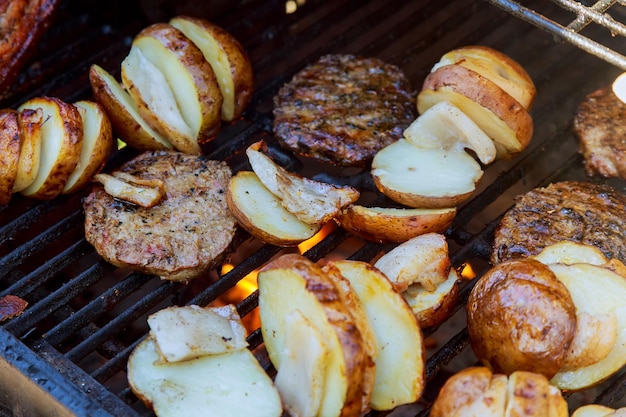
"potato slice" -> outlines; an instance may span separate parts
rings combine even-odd
[[[532,107],[536,93],[536,88],[531,78],[524,68],[517,62],[504,53],[489,47],[481,45],[471,45],[458,48],[448,52],[442,56],[440,60],[433,68],[431,72],[442,66],[455,64],[462,66],[478,73],[496,84],[510,95],[528,110]]]
[[[144,208],[154,207],[161,202],[165,194],[163,188],[162,180],[155,180],[159,183],[149,184],[138,184],[133,181],[134,178],[121,178],[117,176],[104,173],[94,175],[93,180],[100,183],[104,186],[106,193],[120,200],[126,201]]]
[[[231,178],[227,191],[226,198],[229,209],[242,227],[252,235],[268,243],[278,246],[295,246],[312,237],[321,229],[321,225],[308,224],[301,221],[291,213],[282,207],[280,200],[263,185],[254,172],[248,171],[241,171]]]
[[[151,127],[138,112],[137,105],[114,77],[103,68],[94,64],[89,70],[89,78],[93,93],[95,98],[104,109],[116,133],[130,146],[139,150],[150,150],[173,149],[172,143],[165,137]]]
[[[351,204],[340,211],[335,220],[339,225],[353,234],[368,240],[381,243],[394,242],[404,242],[419,235],[433,232],[438,233],[444,233],[452,223],[457,212],[456,208],[426,209],[416,209],[369,207],[356,204]]]
[[[180,417],[196,416],[200,415],[218,417],[231,416],[280,417],[282,413],[282,407],[278,393],[271,380],[251,352],[247,348],[220,355],[210,355],[187,361],[164,364],[159,364],[159,356],[154,339],[148,337],[141,342],[130,355],[127,366],[129,386],[134,393],[159,416]]]
[[[9,203],[11,199],[15,182],[18,174],[19,160],[22,141],[18,121],[18,114],[15,110],[9,109],[4,109],[0,111],[0,205],[5,205]]]
[[[369,321],[373,329],[378,348],[375,358],[376,370],[374,385],[370,402],[371,408],[377,410],[390,410],[400,405],[416,402],[420,397],[425,383],[425,352],[421,330],[415,318],[402,298],[393,288],[390,282],[382,273],[365,262],[351,261],[338,261],[332,263],[348,281],[364,307]]]
[[[268,156],[260,150],[265,146],[263,142],[259,141],[249,146],[246,151],[248,158],[253,170],[265,187],[279,198],[283,207],[302,221],[309,224],[323,224],[335,217],[343,207],[355,202],[359,197],[359,191],[349,186],[340,187],[335,185],[317,181],[289,172],[277,164]]]
[[[36,110],[41,107],[43,114],[43,121],[41,135],[42,146],[41,151],[40,166],[34,181],[26,188],[20,192],[26,196],[38,199],[52,199],[61,193],[67,182],[69,177],[79,163],[83,139],[83,128],[81,116],[76,106],[53,97],[37,97],[29,100],[19,107],[19,111],[26,109]]]
[[[42,131],[43,117],[43,111],[40,109],[24,109],[18,113],[18,124],[21,131],[22,139],[22,144],[19,158],[17,175],[13,187],[13,192],[20,192],[33,183],[39,169],[41,156]]]
[[[374,264],[376,268],[383,272],[391,282],[395,290],[401,293],[407,290],[412,285],[418,285],[423,287],[428,291],[435,291],[439,285],[448,279],[451,267],[451,263],[448,253],[448,245],[444,235],[433,233],[428,233],[411,239],[399,245],[379,258]]]
[[[516,100],[494,83],[476,72],[458,65],[447,65],[439,68],[427,76],[417,99],[418,110],[421,115],[429,108],[440,102],[444,101],[452,103],[468,116],[494,141],[497,152],[497,158],[504,159],[509,159],[526,148],[532,139],[533,129],[533,121],[527,110]]]
[[[616,416],[616,410],[612,408],[596,404],[592,404],[586,405],[580,407],[575,410],[571,417],[611,417]]]
[[[562,241],[548,246],[541,250],[541,252],[531,257],[545,264],[552,264],[556,263],[565,264],[583,263],[597,265],[603,265],[609,262],[609,259],[596,247],[572,241]]]
[[[364,350],[362,337],[355,324],[352,314],[346,305],[341,302],[341,296],[335,285],[318,265],[298,254],[287,254],[274,259],[261,270],[258,275],[259,293],[259,306],[263,338],[271,362],[279,372],[288,352],[287,346],[286,319],[294,311],[299,311],[321,335],[329,350],[324,388],[319,414],[325,416],[349,416],[360,415],[363,411],[363,378],[367,357]]]
[[[376,154],[373,160],[371,174],[378,189],[389,198],[401,204],[416,208],[444,208],[453,207],[469,199],[475,190],[476,186],[483,174],[481,167],[473,157],[464,151],[447,151],[440,149],[430,149],[418,148],[410,143],[405,139],[401,139],[396,142],[384,148]]]
[[[548,379],[543,375],[530,372],[517,371],[509,375],[507,387],[507,403],[503,417],[529,417],[533,416],[560,417],[568,417],[568,406],[560,391],[549,383]]]
[[[549,264],[548,266],[556,276],[567,288],[574,302],[578,314],[588,314],[599,319],[608,315],[614,314],[617,320],[617,334],[614,342],[608,354],[601,360],[590,365],[570,370],[559,371],[552,379],[550,383],[564,390],[578,390],[595,385],[605,380],[626,365],[626,279],[620,275],[605,267],[588,264]],[[584,329],[582,326],[589,322],[581,321],[581,329],[577,329],[578,332],[584,332],[597,333],[594,329]],[[584,362],[588,362],[588,358],[580,358]]]
[[[584,312],[577,312],[577,325],[573,340],[569,347],[565,356],[561,371],[568,371],[594,364],[605,358],[610,352],[616,341],[618,332],[618,325],[617,318],[614,311],[607,314],[598,314],[594,315]]]
[[[223,98],[221,117],[223,121],[232,121],[239,118],[250,101],[253,93],[254,76],[252,66],[247,54],[241,45],[230,33],[206,20],[187,16],[177,16],[170,20],[169,24],[180,30],[186,36],[201,50],[205,58],[211,65],[216,75]]]
[[[62,192],[64,194],[69,194],[77,191],[83,188],[90,183],[94,175],[98,173],[105,165],[114,146],[112,128],[109,120],[100,105],[91,101],[83,100],[78,102],[74,103],[79,111],[83,125],[83,142],[80,155],[79,163],[69,177],[67,182]]]
[[[436,286],[435,290],[429,291],[421,285],[410,285],[402,294],[422,328],[434,327],[442,323],[450,317],[454,311],[458,298],[460,285],[461,281],[456,270],[451,268],[447,279]]]
[[[483,164],[492,163],[496,156],[496,148],[492,139],[470,118],[451,102],[442,101],[429,108],[414,121],[403,133],[404,137],[411,143],[422,148],[461,151],[468,149],[472,150]]]

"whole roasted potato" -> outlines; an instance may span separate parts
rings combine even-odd
[[[468,321],[468,329],[471,345],[477,357],[496,372],[508,374],[520,370],[543,374],[548,378],[552,378],[562,366],[567,351],[573,339],[576,328],[576,309],[568,290],[547,266],[533,259],[520,259],[504,262],[495,266],[480,278],[471,292],[467,303]]]

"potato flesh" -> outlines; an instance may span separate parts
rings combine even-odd
[[[21,192],[33,182],[39,169],[41,157],[42,133],[43,113],[41,109],[31,110],[33,109],[25,109],[18,114],[18,124],[23,133],[23,141],[19,157],[17,175],[13,187],[13,192]]]
[[[435,290],[430,291],[420,285],[411,285],[401,294],[418,320],[421,327],[429,327],[437,325],[449,317],[453,310],[453,304],[457,298],[459,281],[460,279],[455,269],[451,268],[447,279],[435,287]]]
[[[535,259],[545,264],[566,264],[583,263],[597,265],[601,265],[605,264],[609,261],[603,253],[596,247],[570,241],[563,241],[545,247],[541,252],[533,257]]]
[[[483,172],[479,164],[466,152],[459,151],[455,152],[438,149],[418,149],[403,138],[377,152],[372,163],[372,175],[376,176],[384,185],[400,192],[430,197],[453,196],[473,192],[476,184],[482,176]]]
[[[592,404],[588,405],[582,406],[575,410],[571,417],[613,417],[615,410],[611,408],[596,404]]]

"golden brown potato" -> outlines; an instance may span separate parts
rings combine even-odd
[[[12,197],[13,189],[18,173],[18,169],[21,145],[21,136],[18,121],[18,114],[15,110],[9,109],[0,110],[0,205],[4,205],[8,204]]]
[[[509,159],[526,148],[531,140],[534,126],[532,118],[526,109],[510,95],[496,84],[478,73],[472,70],[459,65],[445,65],[430,73],[426,78],[417,99],[418,112],[423,113],[429,108],[442,101],[449,101],[471,118],[495,143],[497,151],[497,157],[503,159]]]
[[[139,114],[136,104],[115,78],[103,68],[94,64],[89,70],[89,78],[93,93],[95,98],[104,109],[114,130],[122,140],[132,147],[139,150],[150,150],[173,149],[173,145],[162,135],[149,126],[145,120]]]
[[[23,195],[37,199],[52,199],[61,193],[70,175],[78,164],[82,147],[83,133],[82,119],[76,106],[53,97],[36,97],[20,105],[19,110],[41,108],[43,113],[42,135],[41,139],[42,143],[40,165],[36,178],[28,187],[21,191]]]
[[[69,177],[67,182],[62,192],[64,194],[69,194],[77,191],[83,188],[90,183],[92,179],[104,166],[113,148],[114,143],[113,139],[112,128],[109,120],[100,105],[92,101],[84,100],[74,103],[80,113],[83,126],[83,138],[79,162],[74,170]]]
[[[551,379],[561,368],[567,351],[573,339],[576,328],[576,308],[568,290],[549,268],[540,262],[532,259],[521,259],[504,262],[493,267],[479,279],[471,292],[467,302],[467,326],[472,348],[479,359],[497,372],[508,374],[520,370],[540,373]]]
[[[185,34],[203,53],[205,58],[211,65],[216,75],[224,99],[221,111],[221,118],[225,121],[232,121],[240,117],[251,99],[253,91],[254,81],[253,69],[248,56],[238,40],[225,30],[206,20],[187,16],[178,16],[170,20],[170,24]]]
[[[404,242],[416,236],[430,232],[441,233],[446,231],[451,224],[456,214],[456,208],[428,209],[415,209],[368,207],[357,204],[352,204],[340,211],[335,220],[339,225],[353,234],[368,240],[381,243],[394,242]]]
[[[41,157],[43,111],[39,108],[34,110],[30,109],[24,109],[18,113],[18,124],[21,131],[22,143],[18,165],[17,177],[13,186],[13,192],[20,192],[30,185],[34,181],[39,169]]]
[[[419,325],[423,328],[438,326],[446,320],[454,313],[459,294],[460,285],[461,281],[455,269],[450,269],[450,272],[446,280],[438,284],[434,290],[430,291],[419,285],[410,285],[402,294],[418,321]]]
[[[582,406],[575,410],[571,417],[623,417],[626,413],[626,408],[615,409],[601,405],[595,404],[588,405]]]

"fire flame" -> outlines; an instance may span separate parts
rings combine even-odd
[[[461,277],[464,279],[469,280],[473,279],[476,275],[476,274],[470,263],[466,263],[463,267],[461,271]]]

